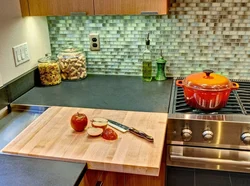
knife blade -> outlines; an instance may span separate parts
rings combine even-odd
[[[112,120],[108,119],[108,125],[124,133],[128,131],[133,134],[137,136],[145,139],[150,142],[154,142],[154,140],[152,136],[150,136],[147,134],[143,132],[132,127],[129,127],[127,126]]]

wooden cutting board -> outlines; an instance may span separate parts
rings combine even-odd
[[[161,113],[140,112],[126,111],[81,108],[62,107],[53,106],[48,109],[34,121],[1,151],[5,153],[10,153],[28,156],[33,156],[68,161],[87,162],[88,169],[109,171],[158,176],[163,150],[166,131],[167,113]],[[131,127],[141,130],[154,137],[154,143],[149,142],[128,132],[124,133],[114,129],[118,135],[118,139],[114,141],[110,141],[106,140],[101,137],[89,137],[86,131],[80,132],[76,132],[71,128],[70,123],[71,116],[77,112],[85,113],[89,120],[87,127],[90,127],[90,120],[96,117],[104,117],[124,124]]]

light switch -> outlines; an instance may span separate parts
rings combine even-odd
[[[14,56],[16,66],[21,65],[21,64],[30,60],[28,49],[28,47],[27,43],[25,43],[15,46],[12,48]]]
[[[20,62],[22,59],[20,54],[17,55],[18,62]]]
[[[22,50],[21,53],[21,59],[24,60],[25,58],[25,50]]]

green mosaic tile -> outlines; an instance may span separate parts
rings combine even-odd
[[[48,22],[52,53],[56,55],[62,47],[66,46],[70,42],[77,46],[82,47],[87,57],[88,73],[118,75],[141,75],[141,71],[142,53],[145,48],[145,36],[149,32],[151,36],[151,48],[153,59],[157,59],[161,50],[163,50],[163,54],[167,61],[167,67],[166,72],[167,76],[184,76],[194,72],[198,72],[206,68],[211,68],[215,71],[231,78],[245,78],[250,79],[250,70],[249,66],[250,60],[250,5],[248,0],[229,0],[225,1],[197,0],[171,0],[170,13],[164,16],[78,16],[52,17],[48,17]],[[89,50],[89,33],[99,33],[101,41],[101,51],[97,52],[93,52]],[[155,61],[153,65],[155,74],[156,68]]]

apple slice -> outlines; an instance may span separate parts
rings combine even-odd
[[[106,128],[108,123],[98,122],[92,122],[92,125],[93,127],[105,129]]]
[[[96,122],[108,123],[108,120],[105,118],[93,118],[94,119],[91,121]]]
[[[94,118],[92,121],[92,126],[98,128],[102,128],[103,130],[107,127],[108,123],[108,120],[104,118]]]
[[[88,136],[89,135],[93,137],[99,136],[103,133],[103,129],[101,128],[97,128],[91,127],[87,129]]]

